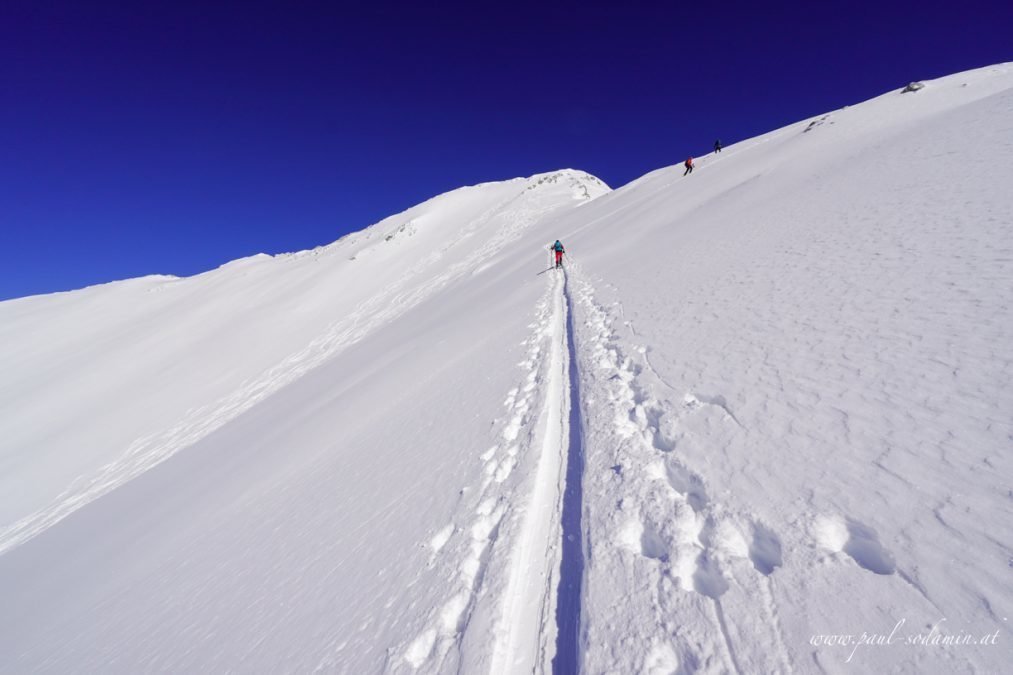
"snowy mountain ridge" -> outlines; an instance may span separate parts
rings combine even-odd
[[[245,258],[190,278],[151,277],[0,303],[0,575],[0,672],[102,671],[539,672],[997,672],[1013,658],[1008,630],[1011,442],[1013,289],[1013,65],[1002,64],[933,81],[800,122],[702,157],[689,177],[679,165],[658,170],[614,191],[584,172],[568,170],[453,190],[311,252]],[[550,270],[547,245],[559,237],[568,247],[563,271]],[[932,629],[975,642],[930,645]],[[888,646],[859,636],[891,634],[904,638]]]
[[[388,315],[392,298],[400,311],[456,277],[475,271],[475,267],[547,212],[566,205],[560,198],[581,198],[592,189],[608,189],[600,181],[580,172],[560,172],[465,188],[439,196],[318,250],[320,255],[346,258],[323,270],[298,264],[299,254],[277,257],[261,254],[233,261],[209,272],[189,278],[146,277],[119,287],[113,284],[78,292],[95,297],[93,302],[104,306],[103,295],[128,295],[113,302],[140,305],[145,312],[158,313],[160,305],[177,305],[173,300],[152,302],[150,294],[178,294],[194,287],[185,297],[190,303],[206,292],[206,286],[232,288],[266,282],[278,288],[263,291],[273,301],[285,299],[287,307],[272,307],[272,316],[251,316],[264,310],[258,301],[240,308],[219,306],[214,309],[221,322],[194,330],[200,333],[213,333],[239,318],[255,323],[263,321],[275,324],[288,314],[303,317],[314,327],[315,340],[309,341],[288,323],[279,323],[275,329],[310,343],[300,351],[290,352],[288,347],[273,358],[286,357],[279,363],[244,364],[245,370],[229,375],[232,383],[255,376],[256,369],[271,366],[258,377],[281,383],[279,370],[303,373],[306,364],[292,370],[288,365],[308,359],[315,365],[346,344],[359,338],[360,324],[376,321],[375,314]],[[354,291],[343,288],[343,303],[329,304],[334,294],[328,289],[313,301],[313,316],[306,316],[309,309],[288,303],[291,286],[345,284],[354,283]],[[165,369],[165,361],[187,354],[185,345],[194,335],[180,333],[161,360],[149,354],[149,360]],[[263,395],[264,383],[256,379],[245,384],[259,392],[252,400],[234,391],[219,403],[237,412],[235,396],[249,403]],[[205,318],[201,302],[179,308],[182,320]],[[63,294],[11,301],[11,305],[67,301]],[[249,330],[266,341],[271,330],[264,326]],[[443,267],[450,252],[463,256],[461,261]],[[170,443],[178,443],[178,427],[171,427]],[[203,409],[210,403],[190,401],[187,407]],[[39,361],[54,359],[52,351],[39,353]],[[21,356],[21,367],[29,366],[31,354]],[[318,333],[326,318],[332,319],[322,335]],[[5,534],[0,529],[0,550],[5,549]],[[402,239],[415,237],[411,246],[401,246]],[[76,339],[65,342],[67,349],[76,349]],[[472,239],[478,232],[488,237],[484,240]],[[134,456],[138,451],[131,446],[126,456]],[[221,360],[226,354],[219,352],[212,358]],[[426,247],[426,255],[419,256],[419,247]],[[180,415],[185,409],[181,402],[176,408]],[[21,398],[21,405],[30,405],[30,399]],[[185,422],[183,428],[188,429],[197,422]],[[191,397],[195,390],[187,388],[185,393]],[[76,316],[72,320],[79,324],[83,318]],[[543,188],[532,194],[530,188]]]

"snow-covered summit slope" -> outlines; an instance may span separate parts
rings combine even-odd
[[[588,395],[613,404],[591,415],[585,492],[597,543],[587,587],[588,651],[589,672],[643,672],[643,654],[609,637],[622,625],[659,664],[721,672],[847,671],[998,672],[1012,660],[1007,620],[1013,601],[1009,580],[1013,419],[1013,193],[1013,66],[1007,64],[942,78],[915,93],[892,92],[867,102],[790,126],[698,160],[694,174],[684,177],[682,166],[660,170],[595,202],[559,224],[581,268],[585,348],[601,355],[589,373]],[[864,646],[846,663],[852,648],[817,646],[818,634],[888,634],[903,620],[895,643],[937,624],[949,635],[1002,633],[998,646]]]
[[[1010,512],[1013,310],[1013,66],[1002,65],[935,80],[914,94],[894,92],[700,157],[690,177],[678,166],[655,171],[613,192],[581,172],[570,171],[458,189],[315,251],[249,258],[189,279],[147,278],[0,304],[0,598],[0,672],[515,672],[581,666],[584,672],[998,672],[1013,659],[1008,628]],[[998,645],[826,645],[821,635],[870,633],[916,635],[943,618],[949,634],[1000,632]],[[569,248],[568,273],[546,272],[547,245],[559,237]],[[583,448],[583,493],[572,489],[581,466],[567,462]],[[559,579],[582,581],[580,592],[556,595]],[[577,531],[561,520],[565,508],[582,517]],[[566,541],[579,543],[577,560],[563,552]]]
[[[459,189],[430,200],[331,244],[314,250],[276,256],[256,255],[190,278],[147,277],[75,291],[0,303],[0,370],[5,374],[0,403],[4,434],[0,441],[0,457],[10,463],[0,480],[0,552],[38,529],[34,523],[17,521],[34,514],[39,526],[88,500],[82,494],[104,492],[225,423],[322,362],[451,283],[495,262],[504,248],[548,215],[579,204],[609,189],[599,180],[581,172],[565,171]]]

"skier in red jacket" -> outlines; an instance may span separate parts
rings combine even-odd
[[[562,266],[562,258],[565,252],[565,249],[560,241],[557,239],[553,245],[549,247],[555,254],[555,267],[558,268]]]
[[[693,172],[694,166],[693,156],[691,156],[685,161],[684,166],[686,167],[686,171],[684,172],[684,176],[685,176]]]

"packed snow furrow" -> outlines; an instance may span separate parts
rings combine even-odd
[[[524,374],[518,384],[507,392],[503,404],[507,415],[494,426],[497,436],[496,443],[479,455],[482,467],[480,484],[462,488],[463,502],[456,520],[441,529],[430,538],[430,565],[444,568],[452,575],[450,599],[433,611],[425,626],[406,643],[392,650],[395,657],[388,667],[393,673],[406,670],[430,673],[467,670],[472,655],[466,652],[465,637],[481,645],[479,657],[493,637],[484,633],[489,621],[482,620],[481,635],[472,635],[470,630],[474,614],[498,616],[501,608],[486,607],[492,602],[500,603],[510,561],[505,561],[517,536],[514,517],[522,513],[530,487],[521,473],[515,470],[520,463],[530,464],[538,445],[542,418],[537,412],[543,408],[547,391],[543,384],[552,365],[546,365],[553,331],[556,286],[550,283],[537,307],[535,319],[528,327],[533,331],[520,345],[528,350],[519,365]]]
[[[569,416],[565,482],[561,515],[562,532],[560,566],[556,608],[557,641],[552,666],[553,673],[576,673],[581,671],[581,649],[580,638],[584,566],[585,560],[583,526],[583,474],[584,460],[582,406],[577,350],[574,335],[572,303],[568,278],[565,279],[564,288],[566,318],[567,370],[569,381]]]
[[[564,295],[564,280],[557,275],[553,280],[552,311],[548,333],[548,364],[544,393],[544,402],[538,422],[541,441],[529,495],[524,504],[515,514],[520,523],[510,556],[507,585],[502,596],[503,604],[495,632],[490,669],[494,675],[517,673],[546,672],[551,668],[556,628],[552,621],[556,599],[552,592],[558,564],[558,542],[561,535],[560,515],[565,478],[564,469],[568,444],[569,392],[566,385],[567,363],[566,314]]]
[[[431,268],[434,260],[427,259],[409,270],[381,292],[360,304],[349,314],[334,323],[303,349],[290,355],[271,368],[244,383],[229,395],[214,402],[194,409],[169,429],[139,438],[130,444],[119,458],[101,467],[95,474],[78,478],[48,506],[0,529],[0,555],[26,542],[81,508],[165,461],[179,451],[196,443],[283,388],[360,341],[381,326],[388,324],[453,282],[473,273],[552,209],[519,204],[516,196],[483,214],[483,219],[492,218],[509,206],[504,222],[484,246],[434,276],[418,278]]]

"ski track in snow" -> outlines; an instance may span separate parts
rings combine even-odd
[[[552,656],[548,651],[555,637],[551,622],[555,607],[552,586],[557,559],[556,543],[559,538],[561,499],[563,487],[568,417],[565,384],[566,346],[564,302],[561,275],[555,275],[550,322],[547,327],[548,367],[545,385],[545,398],[539,421],[541,440],[531,493],[517,516],[522,522],[518,538],[510,555],[509,578],[502,602],[503,608],[492,653],[490,673],[544,672]]]
[[[461,524],[449,523],[429,542],[433,550],[430,565],[441,563],[455,578],[451,584],[458,590],[443,606],[432,611],[424,628],[407,643],[391,650],[396,661],[389,667],[397,672],[403,667],[424,672],[441,672],[452,649],[460,647],[461,637],[467,628],[493,548],[499,537],[500,527],[509,507],[511,494],[504,486],[520,460],[529,454],[535,420],[533,406],[537,404],[542,373],[539,367],[546,349],[547,326],[551,318],[551,286],[536,308],[535,319],[529,326],[533,332],[521,343],[527,350],[526,357],[518,364],[523,372],[521,381],[507,392],[503,404],[507,412],[507,422],[497,427],[497,442],[478,456],[482,466],[482,477],[477,489],[467,485],[461,492],[471,496],[469,504],[475,505],[473,512],[464,507],[460,516]],[[464,539],[455,549],[452,539]],[[443,532],[452,532],[444,539]]]
[[[710,416],[733,434],[745,431],[724,397],[687,391],[677,403],[656,398],[653,391],[676,389],[649,364],[646,346],[633,347],[628,356],[613,326],[624,325],[637,337],[617,302],[618,319],[595,301],[594,289],[572,261],[569,274],[576,289],[573,300],[557,276],[538,305],[532,334],[523,343],[528,349],[522,381],[508,392],[503,403],[509,413],[498,443],[480,455],[484,475],[472,501],[477,504],[470,524],[450,523],[430,537],[432,566],[454,537],[468,537],[465,555],[445,566],[456,571],[459,591],[432,612],[425,627],[412,639],[392,650],[394,671],[445,672],[463,656],[447,657],[461,642],[479,598],[487,591],[500,594],[490,637],[488,673],[550,672],[556,646],[556,585],[559,581],[561,525],[571,406],[588,406],[604,417],[607,439],[592,441],[585,451],[598,454],[598,480],[607,475],[616,511],[603,517],[613,521],[611,552],[647,561],[657,571],[649,604],[656,614],[645,618],[639,629],[640,648],[604,658],[594,648],[608,649],[609,641],[581,629],[572,660],[580,665],[588,649],[593,667],[669,674],[679,669],[747,673],[759,668],[790,674],[795,660],[785,644],[771,577],[784,563],[782,537],[743,506],[716,501],[702,476],[685,464],[676,451],[696,416]],[[890,576],[897,571],[891,555],[868,526],[840,514],[804,513],[799,516],[810,545],[843,564],[848,559],[869,572]],[[721,599],[734,586],[750,588],[765,619],[757,624],[767,628],[768,654],[739,654],[744,642]],[[711,631],[687,637],[675,622],[695,602],[709,618]],[[593,392],[587,401],[569,401],[568,371],[572,367],[589,371]],[[567,310],[569,302],[579,303],[583,320],[583,352],[568,347]],[[503,580],[494,590],[483,585],[492,556],[498,552]],[[530,474],[513,490],[507,481],[522,460]],[[584,590],[579,592],[575,610],[568,620],[579,621]]]
[[[566,472],[560,516],[562,534],[556,612],[557,633],[555,654],[552,660],[552,673],[580,672],[582,654],[581,635],[585,564],[587,557],[585,545],[590,539],[584,532],[585,523],[583,489],[584,445],[583,401],[581,396],[579,360],[573,320],[572,300],[568,274],[564,283],[567,353],[569,384],[569,402],[568,447],[566,451]]]
[[[48,506],[21,519],[0,530],[0,555],[28,541],[88,504],[163,462],[181,450],[196,443],[281,389],[362,339],[379,327],[392,321],[457,279],[474,273],[553,209],[536,207],[525,201],[524,192],[495,205],[473,221],[457,240],[461,240],[482,227],[483,223],[503,213],[509,214],[509,219],[494,230],[495,234],[480,248],[440,273],[413,284],[414,280],[432,267],[434,263],[450,253],[451,245],[427,257],[405,272],[396,282],[362,303],[307,345],[218,401],[191,410],[177,423],[168,429],[139,438],[129,445],[120,457],[102,467],[93,475],[79,477]],[[499,476],[508,470],[500,468]]]
[[[469,539],[458,559],[444,561],[445,568],[455,572],[458,591],[443,606],[432,611],[425,626],[409,642],[391,650],[397,656],[388,669],[433,672],[452,670],[450,664],[463,661],[461,653],[450,659],[453,648],[459,648],[480,595],[490,594],[488,601],[495,606],[489,636],[488,673],[549,672],[555,655],[556,621],[576,622],[575,616],[558,617],[556,589],[560,576],[561,517],[565,490],[568,452],[572,447],[570,428],[571,385],[567,325],[567,300],[563,275],[551,276],[546,294],[537,306],[531,334],[522,344],[528,348],[527,357],[519,364],[525,373],[520,383],[506,394],[504,405],[509,414],[499,431],[499,441],[478,457],[483,463],[483,478],[470,502],[478,504],[469,524],[444,526],[431,540],[434,565],[441,552],[455,549],[447,540],[456,537]],[[499,582],[496,586],[483,584],[492,556],[497,554]],[[525,472],[514,485],[507,482],[519,462],[524,462]],[[566,612],[580,612],[578,608],[566,607]],[[470,516],[463,510],[462,521]]]

